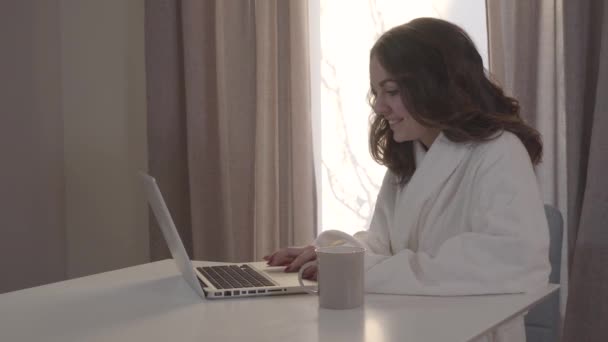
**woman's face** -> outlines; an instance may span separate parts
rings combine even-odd
[[[375,113],[384,117],[388,122],[393,133],[393,139],[397,142],[420,140],[428,149],[438,134],[438,130],[429,128],[422,125],[413,119],[403,102],[401,97],[400,90],[397,83],[382,66],[376,57],[372,56],[370,63],[370,79],[372,92],[374,95],[373,109]]]

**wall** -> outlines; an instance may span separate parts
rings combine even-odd
[[[58,24],[58,1],[41,0],[37,1],[0,1],[0,224],[0,293],[64,279],[67,273],[66,258],[66,247],[63,136],[60,96],[60,32]]]
[[[23,0],[0,2],[0,161],[0,293],[60,280],[143,263],[149,261],[147,206],[136,175],[137,170],[146,169],[147,158],[144,57],[144,0]]]
[[[145,81],[144,44],[144,0],[133,1],[111,0],[61,0],[62,62],[62,97],[65,136],[66,212],[68,275],[74,277],[108,270],[148,261],[147,207],[140,184],[136,176],[137,170],[146,169]]]

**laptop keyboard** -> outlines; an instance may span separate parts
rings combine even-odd
[[[223,265],[221,266],[210,266],[197,268],[216,288],[221,289],[244,288],[257,287],[272,286],[276,285],[258,272],[248,265]]]

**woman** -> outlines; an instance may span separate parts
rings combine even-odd
[[[319,236],[312,246],[282,249],[265,258],[270,265],[286,265],[286,271],[297,271],[302,264],[315,258],[314,247],[343,243],[365,247],[366,291],[376,293],[420,295],[472,295],[525,292],[546,285],[550,271],[548,227],[533,168],[541,159],[542,145],[538,131],[522,122],[517,101],[509,97],[485,75],[481,57],[467,34],[457,26],[439,19],[421,18],[392,29],[381,36],[370,51],[371,104],[374,112],[370,133],[370,148],[373,158],[388,169],[381,187],[369,230],[352,236],[336,231],[326,231]],[[490,339],[505,341],[525,341],[522,316],[499,328]],[[316,270],[310,267],[304,274],[310,278],[316,278]]]

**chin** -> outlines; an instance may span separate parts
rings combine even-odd
[[[393,135],[393,140],[398,143],[401,143],[409,141],[416,140],[405,136],[395,135]]]

